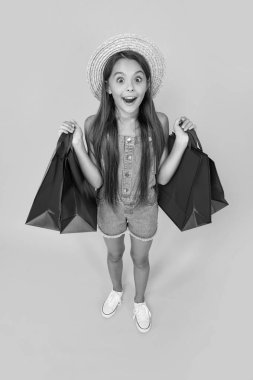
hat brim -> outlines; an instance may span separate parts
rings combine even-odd
[[[153,42],[135,34],[129,33],[125,33],[114,36],[108,39],[101,44],[92,55],[89,60],[87,67],[87,81],[94,96],[99,100],[101,100],[101,96],[103,73],[104,68],[109,58],[114,54],[121,51],[130,50],[140,53],[147,60],[151,73],[151,95],[152,97],[156,96],[162,84],[165,72],[165,60],[158,47]]]

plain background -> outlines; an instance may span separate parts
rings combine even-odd
[[[175,1],[61,1],[31,1],[2,3],[1,16],[1,182],[1,190],[0,354],[1,358],[0,377],[6,380],[20,379],[31,380],[82,379],[151,378],[181,380],[253,380],[251,360],[253,334],[252,285],[252,87],[252,5],[250,1]],[[112,288],[106,261],[106,246],[99,232],[61,235],[57,232],[25,225],[25,221],[57,141],[60,123],[73,118],[82,126],[86,117],[97,112],[99,104],[90,92],[86,79],[86,67],[90,56],[101,42],[113,35],[127,32],[137,33],[154,41],[165,55],[167,79],[154,101],[157,110],[168,114],[171,131],[176,117],[186,116],[195,123],[203,149],[215,162],[229,205],[213,216],[211,224],[182,233],[160,209],[159,214],[159,230],[150,250],[150,274],[146,294],[146,301],[152,312],[153,327],[147,335],[139,333],[132,318],[134,292],[133,265],[129,254],[130,237],[126,234],[123,279],[125,296],[121,307],[113,318],[106,320],[100,315],[100,306]]]

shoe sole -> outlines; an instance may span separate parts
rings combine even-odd
[[[151,323],[147,329],[141,329],[137,323],[136,322],[137,329],[142,333],[147,333],[151,328]]]
[[[135,324],[137,328],[141,333],[145,333],[149,331],[150,330],[152,325],[151,320],[149,326],[147,328],[143,329],[139,326],[138,322],[135,320]]]

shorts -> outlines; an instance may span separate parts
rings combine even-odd
[[[98,203],[97,212],[97,224],[102,235],[108,238],[116,238],[122,235],[127,231],[134,237],[143,241],[152,240],[155,235],[156,235],[158,226],[158,205],[157,201],[151,205],[134,205],[124,204],[121,200],[116,203],[115,211],[104,199],[100,199]]]

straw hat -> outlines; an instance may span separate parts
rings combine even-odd
[[[162,80],[165,73],[165,61],[163,56],[158,48],[154,43],[154,42],[135,34],[131,33],[125,33],[123,34],[119,34],[108,39],[101,44],[92,55],[89,60],[87,67],[87,81],[94,96],[99,100],[101,99],[101,94],[103,75],[103,70],[107,61],[114,53],[126,50],[130,50],[135,51],[144,56],[148,63],[151,71],[151,96],[154,97],[158,92],[162,84]]]

